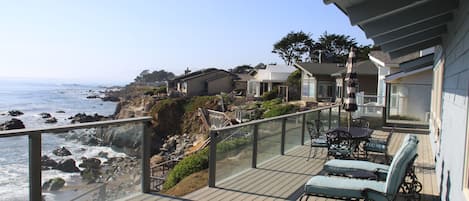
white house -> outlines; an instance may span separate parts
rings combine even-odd
[[[435,162],[436,182],[440,191],[440,200],[451,200],[458,201],[469,200],[469,81],[469,1],[445,0],[410,1],[400,0],[387,1],[367,0],[350,1],[345,0],[323,0],[328,4],[332,3],[348,16],[352,25],[357,25],[364,31],[366,36],[374,41],[375,45],[379,45],[383,51],[389,53],[392,59],[435,46],[435,52],[431,59],[433,64],[431,68],[432,78],[429,119],[430,140]],[[424,183],[423,185],[433,185]]]
[[[260,97],[266,92],[273,90],[274,88],[285,84],[288,77],[296,68],[290,66],[284,65],[276,65],[268,64],[265,69],[259,69],[253,79],[249,80],[247,84],[248,91],[247,94],[256,97]]]

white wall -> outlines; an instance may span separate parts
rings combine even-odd
[[[441,195],[441,200],[466,200],[463,191],[463,187],[464,177],[465,145],[467,132],[468,98],[469,62],[469,5],[468,1],[459,1],[460,4],[453,21],[448,28],[448,33],[443,42],[443,48],[436,51],[436,55],[442,54],[441,61],[445,60],[443,80],[442,107],[442,125],[440,139],[436,137],[436,130],[432,129],[431,137],[435,140],[439,141],[440,147],[437,142],[434,145],[437,160],[436,171],[438,182],[442,190]],[[440,61],[437,57],[435,64]]]

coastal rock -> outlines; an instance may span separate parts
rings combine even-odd
[[[72,123],[80,122],[78,123],[94,122],[103,120],[107,119],[105,117],[96,113],[93,115],[86,115],[86,113],[79,113],[74,116],[69,118],[69,119],[73,120],[70,122]]]
[[[77,166],[76,168],[76,164],[75,160],[71,159],[68,159],[60,161],[55,169],[62,170],[60,171],[72,173],[75,172],[80,172],[80,170]]]
[[[102,151],[98,153],[98,157],[104,158],[108,158],[109,153],[107,152]]]
[[[24,114],[24,113],[18,110],[12,110],[8,111],[9,115],[12,116],[19,116]]]
[[[55,112],[57,113],[64,113],[66,112],[62,110],[58,110],[58,111]]]
[[[82,163],[78,166],[80,167],[85,168],[95,169],[99,169],[101,164],[101,160],[100,160],[96,158],[88,158],[84,159]]]
[[[58,164],[57,162],[46,155],[45,155],[41,157],[41,169],[43,170],[47,170],[56,168]]]
[[[57,123],[57,119],[54,117],[48,119],[44,122],[49,124],[56,123]]]
[[[46,113],[45,112],[38,114],[42,117],[41,118],[45,119],[50,118],[52,117],[50,113]]]
[[[93,183],[97,181],[99,178],[101,174],[100,170],[101,166],[101,162],[99,159],[95,158],[85,158],[81,164],[78,166],[84,168],[84,170],[80,172],[80,174],[84,180],[90,182],[88,183]]]
[[[119,102],[120,101],[119,97],[113,96],[106,96],[102,98],[101,97],[102,101]]]
[[[0,130],[8,130],[17,129],[21,129],[25,128],[25,127],[22,121],[18,119],[14,118],[13,118],[9,121],[4,122],[6,123],[0,124]]]
[[[53,149],[53,154],[57,156],[67,156],[72,155],[70,151],[64,147],[60,147],[62,148],[58,148],[54,150]]]
[[[100,97],[97,95],[90,95],[85,98],[90,99],[96,99]]]
[[[43,184],[42,189],[48,191],[55,191],[59,190],[64,187],[65,181],[65,180],[59,177],[57,177],[49,180]]]
[[[101,129],[96,131],[96,137],[101,140],[103,145],[109,145],[114,148],[118,149],[131,156],[140,157],[141,142],[141,138],[142,132],[139,126],[132,125],[124,125],[117,127],[109,127]]]

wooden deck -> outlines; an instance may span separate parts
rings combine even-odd
[[[302,194],[304,185],[307,180],[313,176],[320,173],[323,167],[325,160],[325,150],[319,150],[316,157],[306,161],[309,150],[309,146],[300,146],[291,150],[284,155],[259,165],[257,169],[250,169],[230,179],[217,183],[217,188],[210,188],[206,187],[185,196],[181,199],[164,197],[149,194],[127,199],[128,200],[299,200]],[[439,200],[439,196],[434,168],[434,163],[429,140],[428,135],[418,135],[420,142],[418,146],[418,157],[415,164],[418,178],[423,185],[422,196],[422,200]],[[390,154],[394,155],[401,143],[404,134],[400,133],[395,133],[392,138],[392,142],[390,148]],[[385,137],[386,133],[379,131],[375,131],[373,135]],[[309,200],[335,200],[330,199],[315,197],[310,197]],[[381,156],[375,156],[373,160],[378,161],[383,160]],[[404,200],[401,196],[398,200]]]

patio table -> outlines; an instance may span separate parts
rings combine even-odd
[[[356,127],[349,127],[351,128],[344,127],[340,127],[338,128],[332,129],[329,131],[344,131],[350,133],[351,139],[355,145],[355,151],[357,151],[358,157],[359,159],[360,153],[361,151],[365,151],[364,150],[363,144],[368,141],[371,136],[373,132],[373,130],[368,128]]]

